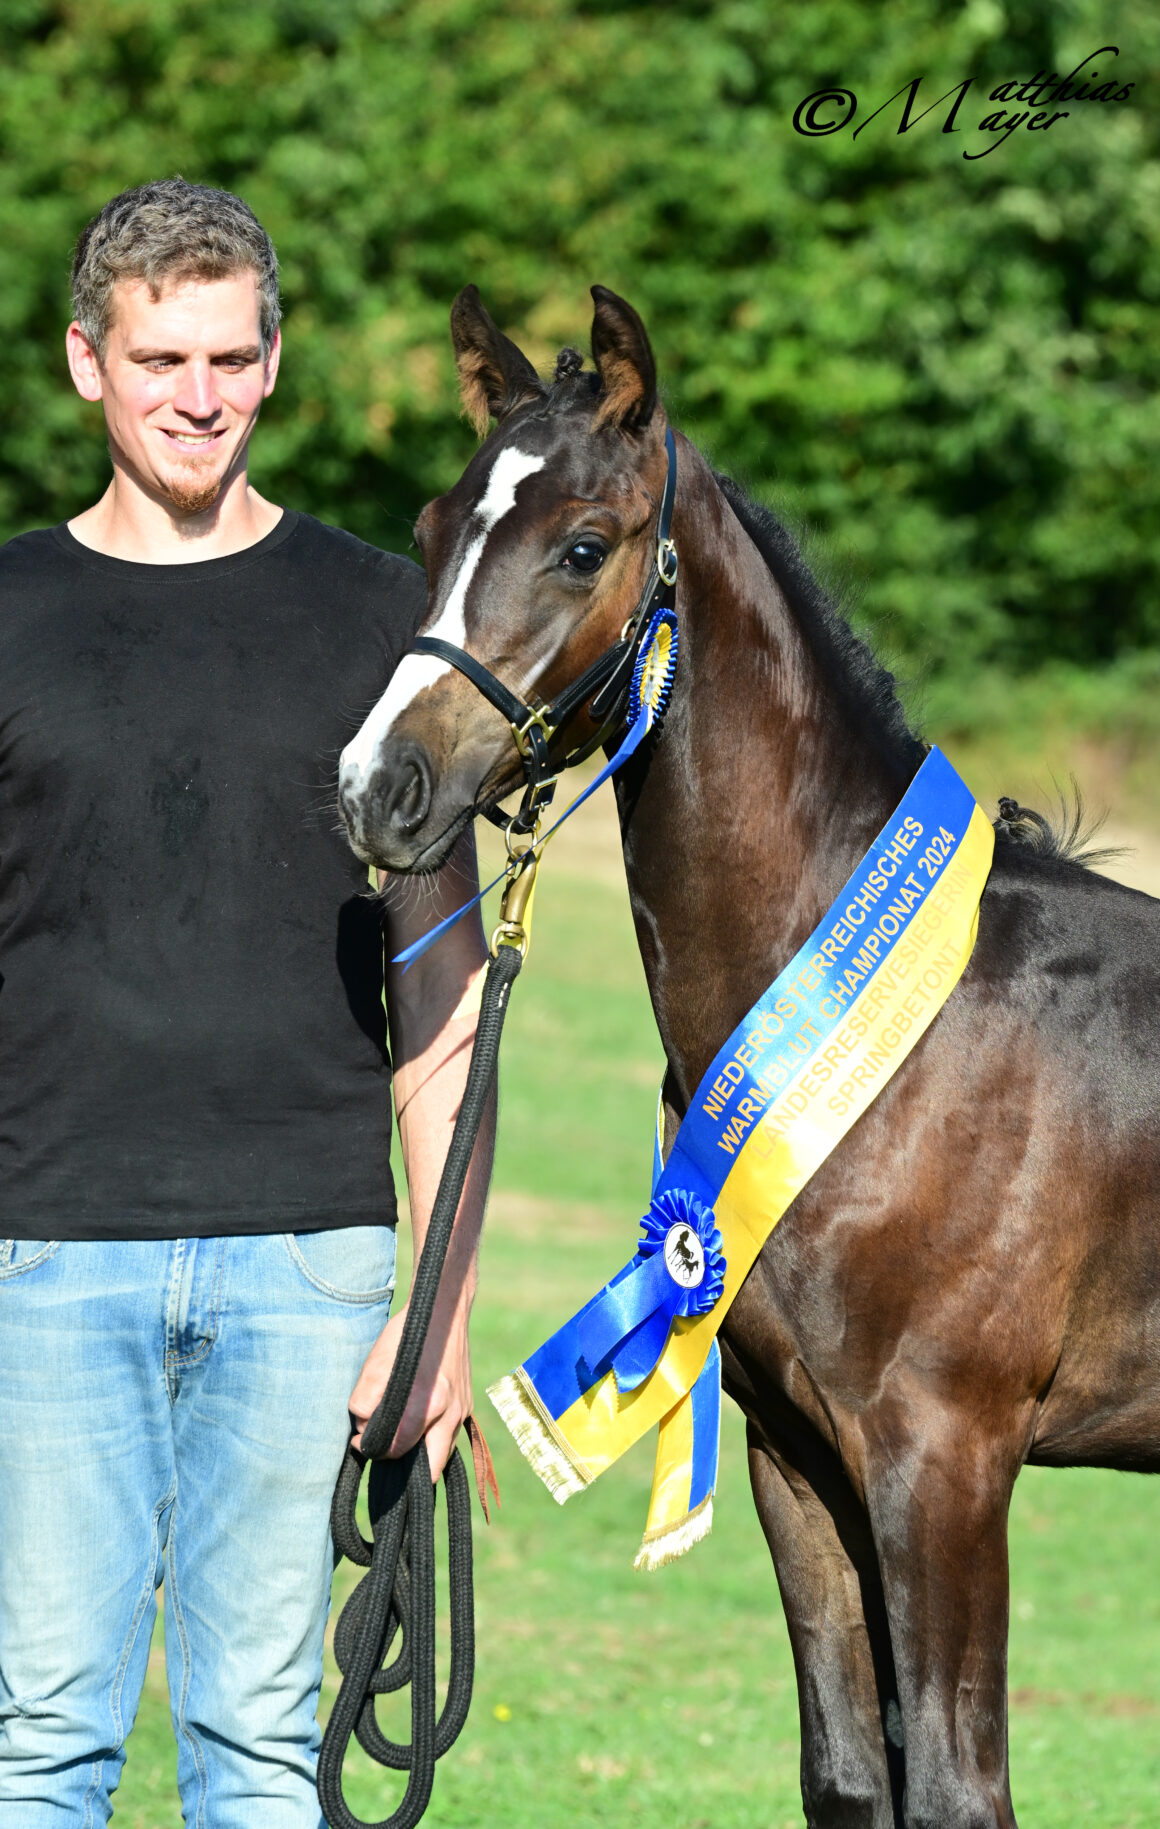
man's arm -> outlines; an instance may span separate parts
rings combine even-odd
[[[481,973],[487,957],[478,910],[466,916],[403,974],[389,959],[467,899],[478,883],[474,839],[469,828],[436,878],[433,895],[426,884],[397,884],[400,905],[387,911],[387,1003],[394,1074],[394,1097],[408,1185],[417,1264],[464,1089],[477,1019]],[[472,1405],[467,1323],[476,1286],[478,1244],[493,1153],[495,1096],[488,1103],[460,1204],[415,1385],[390,1452],[399,1455],[425,1435],[433,1477],[439,1476]],[[367,1358],[349,1403],[356,1425],[353,1441],[360,1446],[362,1428],[380,1401],[394,1362],[406,1312],[406,1304],[391,1318]]]

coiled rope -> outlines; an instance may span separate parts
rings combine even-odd
[[[348,1447],[332,1501],[331,1526],[336,1547],[352,1561],[370,1569],[346,1603],[335,1629],[334,1650],[343,1680],[323,1738],[316,1780],[320,1805],[331,1829],[416,1829],[430,1799],[435,1763],[457,1739],[469,1711],[474,1675],[474,1621],[469,1483],[459,1450],[453,1449],[443,1474],[447,1505],[451,1646],[448,1691],[442,1711],[436,1717],[435,1670],[434,1488],[424,1441],[396,1460],[384,1459],[402,1419],[417,1372],[464,1183],[494,1077],[510,989],[522,965],[522,948],[500,943],[488,967],[465,1090],[412,1286],[396,1360],[383,1398],[364,1430],[362,1454]],[[352,1813],[342,1793],[342,1768],[352,1733],[374,1761],[408,1774],[405,1794],[394,1813],[372,1825]],[[375,1697],[409,1685],[411,1689],[411,1740],[397,1743],[383,1734],[375,1717]],[[365,1461],[371,1462],[367,1494],[373,1541],[362,1538],[354,1513]],[[383,1664],[400,1632],[401,1648],[391,1664]]]

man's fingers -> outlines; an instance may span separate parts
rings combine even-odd
[[[446,1344],[429,1341],[418,1374],[393,1441],[387,1451],[389,1458],[399,1458],[425,1436],[433,1479],[440,1477],[461,1426],[471,1409],[471,1384],[470,1367],[465,1338],[454,1339],[449,1353]],[[391,1318],[369,1354],[350,1397],[354,1446],[361,1449],[365,1428],[381,1400],[393,1368],[405,1314],[405,1310]]]
[[[444,1401],[440,1406],[431,1400],[427,1405],[406,1411],[388,1451],[388,1458],[399,1458],[425,1437],[433,1481],[440,1477],[467,1411],[460,1412],[460,1406]],[[360,1445],[361,1432],[354,1438],[356,1447]]]
[[[452,1422],[450,1412],[446,1412],[428,1431],[426,1439],[429,1462],[433,1483],[438,1481],[450,1456],[456,1437],[462,1424],[462,1418]]]
[[[351,1395],[348,1407],[355,1426],[352,1440],[355,1447],[360,1448],[363,1431],[377,1408],[386,1387],[386,1378],[368,1377],[365,1370]]]
[[[350,1397],[348,1406],[354,1422],[352,1441],[356,1449],[361,1448],[363,1431],[381,1401],[394,1365],[399,1341],[407,1310],[405,1303],[397,1314],[391,1317],[368,1354]]]
[[[440,1380],[433,1391],[426,1394],[414,1393],[402,1420],[391,1450],[392,1457],[406,1452],[426,1435],[428,1454],[433,1472],[440,1471],[449,1453],[448,1441],[459,1426],[452,1394],[445,1381]]]

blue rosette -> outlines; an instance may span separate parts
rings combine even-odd
[[[713,1210],[691,1192],[673,1187],[654,1199],[642,1220],[642,1234],[633,1262],[577,1317],[576,1344],[591,1383],[612,1370],[620,1392],[633,1391],[648,1377],[662,1354],[674,1320],[707,1314],[721,1297],[727,1265]]]
[[[644,715],[647,731],[655,728],[666,709],[675,674],[679,636],[676,614],[666,606],[655,612],[648,625],[638,651],[631,682],[628,704],[628,718],[631,726]]]

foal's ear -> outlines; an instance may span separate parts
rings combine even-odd
[[[526,402],[547,392],[531,363],[511,340],[500,332],[481,302],[477,287],[468,284],[455,298],[450,313],[451,334],[457,361],[463,405],[480,438],[486,435],[490,417],[499,421]]]
[[[657,404],[656,371],[652,349],[641,318],[628,302],[603,286],[593,285],[591,291],[595,307],[592,331],[592,351],[603,389],[594,424],[611,424],[629,431],[639,431],[648,425]]]

